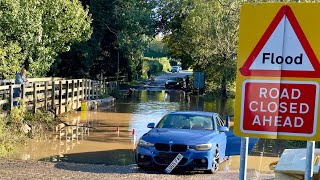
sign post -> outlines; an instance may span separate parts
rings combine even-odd
[[[306,159],[306,167],[304,179],[307,180],[311,180],[313,176],[313,172],[314,164],[313,166],[314,153],[315,145],[315,141],[309,141],[307,142]]]
[[[247,178],[246,179],[247,173],[247,164],[248,148],[249,138],[247,137],[242,137],[241,140],[240,158],[240,175],[239,179],[242,180],[246,180]]]
[[[320,122],[318,122],[319,107],[320,61],[319,63],[320,52],[315,50],[320,48],[320,41],[313,40],[319,35],[320,29],[320,24],[315,23],[320,17],[319,11],[320,7],[320,3],[256,3],[254,4],[245,4],[241,7],[238,57],[237,61],[236,100],[234,130],[235,135],[243,137],[241,147],[241,156],[240,179],[246,179],[246,165],[247,149],[247,145],[248,137],[255,137],[271,139],[303,140],[308,142],[306,154],[306,162],[305,179],[311,179],[313,175],[314,146],[314,141],[320,140]]]

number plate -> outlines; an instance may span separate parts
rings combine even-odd
[[[166,158],[170,158],[172,161],[175,157],[176,159],[176,156],[179,154],[177,153],[171,153],[159,152],[159,157]]]
[[[179,163],[183,158],[183,157],[184,156],[179,153],[176,157],[165,170],[165,171],[167,174],[171,173],[171,172]]]

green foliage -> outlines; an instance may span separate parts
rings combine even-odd
[[[7,67],[3,69],[9,69],[13,72],[8,73],[4,70],[2,75],[6,78],[14,76],[15,71],[23,65],[27,65],[31,76],[43,76],[48,72],[58,53],[68,51],[72,43],[83,41],[89,38],[92,30],[90,26],[91,20],[88,10],[84,10],[78,0],[20,0],[15,1],[9,0],[0,1],[0,43],[0,67],[5,64],[3,59],[7,59],[11,60],[6,62]]]
[[[21,70],[21,64],[23,63],[25,56],[25,54],[21,52],[21,48],[18,43],[9,42],[7,43],[0,41],[0,77],[1,75],[3,79],[9,79],[14,77],[15,76],[15,72],[17,72]]]
[[[145,57],[155,58],[159,58],[168,56],[166,44],[163,41],[162,43],[162,38],[158,35],[150,42],[149,43],[148,48],[146,50],[144,54]]]
[[[23,143],[29,138],[42,138],[46,136],[48,132],[52,129],[55,122],[54,117],[51,113],[39,110],[35,113],[27,112],[26,109],[26,105],[22,100],[19,107],[13,107],[9,114],[6,118],[0,118],[0,157],[6,156],[14,152],[15,148],[19,145]],[[31,131],[27,133],[22,129],[28,126],[31,128]]]
[[[20,106],[17,106],[13,107],[9,113],[9,115],[7,121],[10,125],[10,126],[14,128],[16,132],[17,131],[20,132],[23,125],[26,113],[26,103],[23,101],[21,101],[19,102]]]
[[[228,0],[216,1],[212,0],[208,1],[196,0],[191,0],[185,3],[181,3],[180,1],[174,1],[179,8],[178,15],[171,17],[175,20],[169,22],[168,26],[173,32],[165,37],[165,41],[169,47],[171,55],[176,58],[181,59],[183,66],[191,66],[194,70],[206,72],[206,81],[208,89],[222,89],[226,90],[228,84],[233,84],[235,77],[235,73],[238,35],[239,17],[239,9],[241,1]],[[164,9],[172,8],[170,7],[164,6]]]
[[[0,157],[2,157],[6,156],[11,152],[14,150],[14,143],[15,143],[11,137],[11,134],[9,130],[6,126],[5,121],[2,117],[0,120]]]
[[[2,157],[10,154],[14,152],[15,148],[17,145],[22,143],[26,140],[27,136],[23,133],[21,129],[23,125],[25,115],[26,111],[26,106],[24,102],[20,102],[21,106],[17,107],[13,107],[9,114],[10,115],[5,118],[0,118],[0,157]]]
[[[161,58],[148,58],[146,57],[143,62],[142,75],[142,76],[145,80],[147,77],[147,72],[150,68],[151,72],[151,75],[154,76],[164,72],[168,72],[171,68],[171,66],[169,62],[168,58],[165,57]]]
[[[41,138],[46,137],[47,133],[51,131],[53,128],[55,121],[54,121],[55,119],[53,114],[43,110],[37,110],[35,113],[27,112],[25,117],[24,122],[28,124],[32,127],[32,131],[29,134],[31,138]]]
[[[171,65],[168,59],[169,58],[163,57],[159,59],[160,65],[161,63],[163,67],[162,70],[163,71],[167,72],[171,70]]]
[[[115,77],[118,69],[118,60],[119,64],[120,75],[128,75],[130,80],[132,76],[141,75],[143,53],[147,46],[149,40],[148,36],[153,35],[153,21],[152,17],[154,13],[153,9],[155,6],[152,1],[136,0],[93,0],[88,3],[93,19],[92,25],[93,27],[93,33],[91,39],[87,42],[74,45],[69,52],[60,55],[60,60],[51,71],[53,75],[68,77],[70,76],[83,78],[83,76],[90,78],[104,77],[111,76]],[[82,61],[79,63],[79,58]]]

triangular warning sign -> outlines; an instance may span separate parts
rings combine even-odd
[[[281,8],[269,26],[240,70],[241,74],[245,76],[258,76],[281,77],[304,77],[315,78],[320,77],[320,64],[308,41],[299,24],[293,12],[289,6],[286,5],[281,7]]]

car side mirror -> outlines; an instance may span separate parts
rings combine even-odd
[[[155,127],[155,123],[150,123],[146,126],[149,128],[154,128]]]
[[[220,126],[222,127],[219,127],[219,132],[228,132],[229,130],[229,128],[224,126]]]
[[[229,127],[230,121],[230,117],[228,116],[226,116],[226,121],[225,125],[228,129]]]

